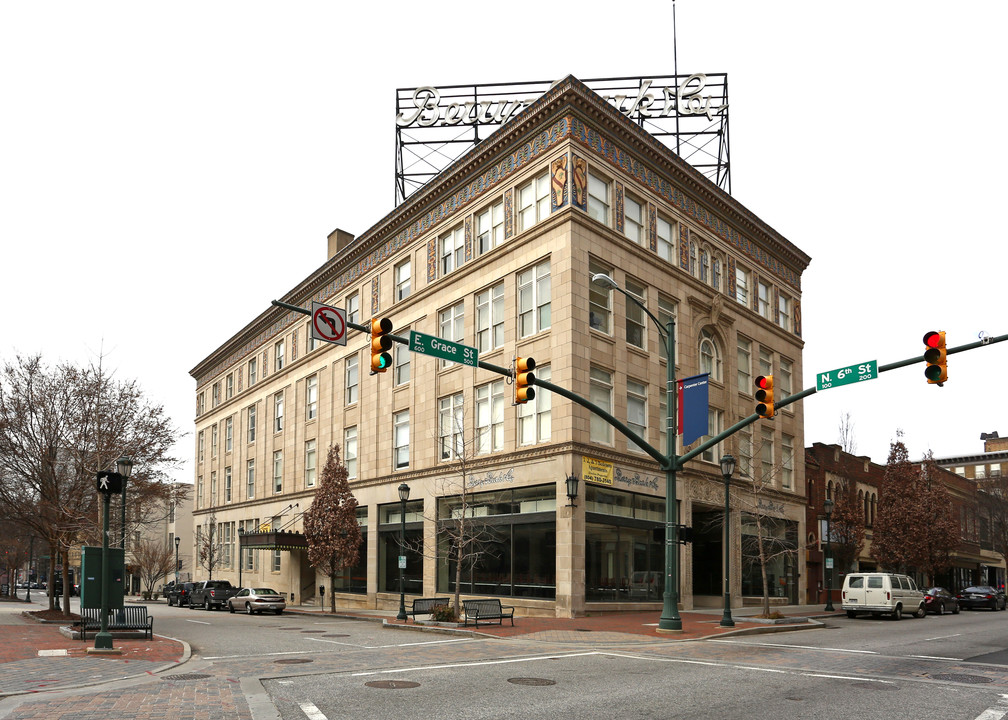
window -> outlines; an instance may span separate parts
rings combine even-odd
[[[627,426],[647,441],[648,437],[647,428],[647,419],[648,415],[647,404],[648,389],[646,384],[633,380],[627,379]],[[643,452],[642,448],[636,443],[628,439],[628,447],[629,451]]]
[[[675,225],[663,216],[659,214],[657,217],[656,229],[657,241],[657,250],[659,257],[670,262],[676,263],[675,242]]]
[[[722,270],[723,262],[715,255],[712,260],[712,279],[711,286],[716,291],[720,291],[722,280]]]
[[[205,438],[204,431],[200,430],[198,434],[198,461],[203,463],[204,459]]]
[[[454,342],[462,342],[464,338],[464,304],[461,301],[453,306],[441,311],[439,314],[440,338]],[[439,361],[439,367],[443,368],[456,364],[443,359]]]
[[[782,488],[789,489],[793,488],[794,474],[794,456],[794,439],[791,435],[784,434],[782,437],[782,453],[781,484]],[[870,518],[868,517],[867,508],[868,499],[866,495],[866,524],[870,524]]]
[[[441,274],[446,275],[461,266],[465,261],[464,230],[464,224],[459,225],[440,236],[439,241],[441,252]]]
[[[229,400],[233,397],[234,391],[234,374],[232,373],[226,377],[225,390],[225,399]]]
[[[630,296],[637,299],[641,304],[634,303],[631,298],[627,298],[625,314],[626,318],[626,339],[629,344],[642,349],[646,349],[646,325],[647,319],[642,305],[646,306],[646,287],[628,278],[626,282],[626,289]]]
[[[768,376],[773,374],[772,353],[767,349],[761,346],[758,356],[760,375]]]
[[[356,425],[345,429],[344,436],[344,463],[348,472],[348,480],[356,480],[358,472],[358,435]]]
[[[707,437],[712,438],[722,432],[723,428],[723,413],[720,409],[708,408],[708,426]],[[719,443],[709,448],[701,453],[702,459],[709,462],[718,463],[723,455],[722,447],[723,443]]]
[[[783,295],[779,295],[778,300],[778,310],[777,323],[782,328],[790,331],[791,327],[791,299]]]
[[[213,383],[212,390],[212,395],[213,407],[217,407],[221,401],[220,396],[220,381]]]
[[[197,483],[196,504],[197,508],[201,508],[203,504],[204,496],[204,480],[202,475],[199,475],[197,479]]]
[[[772,483],[774,458],[773,449],[773,429],[763,426],[761,428],[761,477],[759,478],[763,483],[768,484]]]
[[[316,477],[317,452],[316,447],[316,440],[312,439],[305,442],[305,487],[312,487],[315,485]]]
[[[519,231],[528,229],[538,222],[546,218],[550,213],[550,198],[549,177],[548,173],[545,172],[518,189],[518,203]]]
[[[276,573],[281,573],[281,551],[277,549],[272,552],[271,572]]]
[[[212,457],[217,457],[218,453],[218,427],[216,423],[212,426],[211,433],[211,453]]]
[[[395,296],[397,302],[408,297],[411,291],[411,260],[407,259],[396,265],[394,269],[395,291]]]
[[[590,401],[611,414],[612,410],[612,373],[593,366],[590,370]],[[592,413],[590,420],[590,441],[612,445],[612,426],[602,418]]]
[[[196,416],[202,415],[205,411],[205,392],[200,392],[197,396]]]
[[[608,218],[610,203],[609,191],[610,189],[609,182],[589,170],[588,177],[588,198],[587,211],[589,216],[606,225],[610,224]]]
[[[748,282],[748,272],[740,266],[736,266],[736,299],[738,303],[747,306],[749,305]]]
[[[231,452],[233,448],[233,417],[228,417],[225,422],[225,452]]]
[[[395,343],[393,351],[393,359],[394,363],[393,367],[394,385],[397,386],[407,383],[410,379],[410,370],[411,354],[408,343]],[[410,332],[408,328],[405,328],[401,331],[404,336],[409,336]]]
[[[441,460],[451,460],[462,456],[464,449],[463,426],[463,393],[459,392],[451,396],[440,398],[439,403],[439,443]]]
[[[547,390],[537,386],[535,390],[536,395],[532,401],[518,405],[518,440],[520,445],[525,445],[549,441],[551,432],[551,393]],[[550,381],[550,366],[540,366],[535,369],[535,374],[538,379]]]
[[[273,453],[273,479],[274,493],[282,493],[283,473],[283,452],[279,450]]]
[[[476,294],[476,337],[478,350],[483,353],[503,346],[504,336],[504,283],[499,284]]]
[[[758,280],[757,285],[758,296],[757,297],[757,310],[759,315],[769,320],[771,319],[770,286]]]
[[[313,337],[313,330],[311,320],[305,326],[304,330],[306,341],[306,354],[308,354],[315,350],[320,346],[321,342]]]
[[[499,380],[475,388],[476,438],[476,452],[482,454],[501,450],[503,446],[503,438],[504,426],[503,419],[505,403],[505,380]],[[536,368],[536,375],[540,371]],[[523,406],[519,406],[519,412]]]
[[[482,254],[501,244],[504,239],[504,209],[503,202],[499,201],[481,212],[477,217],[477,253]]]
[[[275,363],[275,371],[279,371],[284,367],[285,361],[285,345],[284,340],[280,340],[275,345],[274,351]]]
[[[644,244],[645,239],[643,219],[643,206],[641,201],[627,192],[624,196],[624,233],[627,238],[640,245]]]
[[[317,418],[318,412],[318,374],[309,376],[306,380],[306,420],[313,420]]]
[[[246,495],[246,499],[253,499],[255,496],[255,460],[250,458],[247,462]]]
[[[752,472],[752,461],[753,457],[752,438],[752,425],[748,425],[739,430],[737,435],[738,441],[738,452],[739,456],[738,467],[740,476],[747,477],[751,476]]]
[[[405,410],[394,414],[394,468],[399,469],[409,467],[409,445],[410,425],[409,410]]]
[[[783,358],[779,360],[777,375],[775,379],[775,388],[779,388],[779,392],[775,394],[776,399],[781,399],[792,394],[792,362]]]
[[[346,301],[346,318],[348,322],[360,324],[359,293],[355,292],[347,296]]]
[[[709,253],[705,248],[701,248],[699,258],[699,279],[705,284],[710,284],[710,258]]]
[[[345,373],[345,404],[349,405],[357,402],[359,398],[359,358],[356,353],[346,358]]]
[[[611,270],[591,260],[589,264],[589,326],[606,334],[611,334],[611,316],[612,312],[611,295],[611,289],[602,283],[592,282],[590,278],[597,274],[604,274],[611,277]]]
[[[248,386],[251,387],[257,382],[257,362],[256,358],[253,358],[248,361]]]
[[[659,295],[658,304],[658,319],[662,327],[666,331],[670,320],[675,321],[677,317],[677,306],[674,300]],[[663,335],[660,339],[659,355],[662,360],[667,360],[668,353],[667,340]],[[675,332],[675,325],[673,325],[673,332]]]
[[[247,437],[247,441],[252,444],[255,440],[256,434],[256,405],[251,405],[247,410],[248,426]]]
[[[274,432],[279,432],[283,430],[284,397],[283,392],[279,392],[274,397]]]
[[[752,394],[754,389],[753,380],[751,374],[751,348],[752,344],[750,340],[740,335],[737,338],[737,382],[739,391]]]
[[[216,504],[217,500],[218,487],[217,482],[217,474],[214,470],[212,473],[211,471],[210,492],[210,503],[211,507]]]
[[[225,468],[224,475],[224,500],[226,503],[230,503],[232,499],[232,468],[229,466]]]
[[[709,373],[711,380],[721,381],[721,361],[716,341],[713,336],[707,329],[701,330],[699,347],[700,355],[700,369],[701,373]]]
[[[697,277],[698,275],[697,250],[696,243],[691,239],[688,244],[688,271],[691,276]]]
[[[518,274],[518,297],[519,327],[520,337],[526,337],[549,328],[551,324],[551,286],[550,265],[548,260]]]

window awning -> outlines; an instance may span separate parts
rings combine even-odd
[[[239,548],[256,548],[293,551],[294,550],[307,550],[307,539],[299,532],[274,531],[239,532]]]

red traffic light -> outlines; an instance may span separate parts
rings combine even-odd
[[[930,331],[924,335],[923,340],[924,344],[930,348],[938,349],[943,342],[943,337],[944,333],[935,331]]]

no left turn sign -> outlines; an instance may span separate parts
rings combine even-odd
[[[345,310],[329,306],[313,301],[312,306],[311,323],[312,339],[319,340],[345,346],[347,344],[346,337],[346,327]]]

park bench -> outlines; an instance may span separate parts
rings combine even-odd
[[[415,624],[417,614],[431,614],[433,610],[434,606],[441,605],[448,606],[450,602],[449,598],[417,598],[412,601],[412,607],[410,613]]]
[[[465,617],[464,625],[468,625],[469,620],[473,620],[477,628],[480,621],[497,620],[501,626],[504,618],[510,619],[514,627],[514,606],[503,606],[498,598],[484,598],[478,599],[462,600]]]
[[[145,638],[152,639],[153,617],[148,615],[147,606],[143,605],[128,605],[124,607],[109,610],[107,627],[109,631],[126,631],[143,632]],[[100,632],[100,624],[101,610],[97,608],[83,608],[81,612],[81,619],[77,627],[80,633],[80,639],[86,639],[86,633],[90,631]]]

